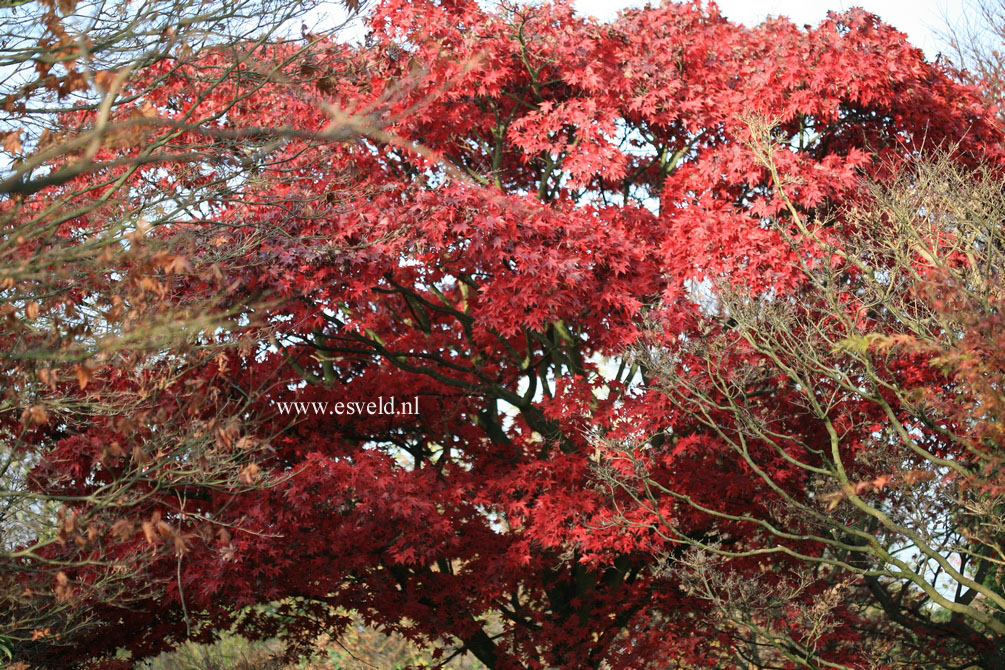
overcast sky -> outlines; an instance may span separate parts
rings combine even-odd
[[[717,3],[723,15],[732,20],[755,26],[769,15],[789,17],[797,25],[820,23],[828,10],[843,10],[858,6],[878,15],[885,21],[908,35],[912,44],[925,50],[931,58],[938,52],[937,42],[933,34],[945,25],[945,16],[956,22],[962,17],[969,2],[965,0],[722,0]],[[612,18],[620,8],[644,6],[645,0],[576,0],[576,6],[580,12],[603,18]]]
[[[843,10],[858,6],[878,15],[885,21],[908,35],[911,43],[923,49],[932,60],[940,50],[936,33],[944,29],[947,20],[957,23],[966,19],[968,14],[973,15],[973,5],[983,0],[722,0],[717,3],[723,15],[729,19],[752,26],[758,24],[768,16],[786,16],[799,26],[806,24],[816,25],[824,18],[828,10]],[[648,0],[574,0],[579,13],[592,15],[602,19],[612,19],[623,8],[644,6]],[[345,15],[340,4],[325,3],[321,12],[316,15],[317,27],[329,27],[342,21],[337,17]],[[343,39],[359,40],[366,31],[356,20],[342,35]],[[652,4],[658,5],[660,0],[652,0]],[[484,0],[488,5],[493,0]]]

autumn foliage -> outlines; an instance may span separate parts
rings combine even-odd
[[[902,165],[896,175],[869,187],[863,199],[836,218],[809,223],[797,212],[790,213],[802,235],[790,241],[804,253],[805,284],[786,296],[765,296],[722,282],[706,287],[706,312],[685,339],[664,340],[655,328],[633,355],[651,374],[649,403],[667,402],[648,439],[604,440],[605,460],[600,474],[613,492],[632,498],[623,508],[623,525],[654,530],[676,547],[666,566],[688,591],[718,613],[720,629],[735,636],[743,658],[758,666],[800,661],[855,667],[935,666],[992,668],[1001,664],[1002,596],[999,550],[1001,479],[999,378],[1000,245],[992,242],[1002,206],[1000,177],[994,169],[969,170],[945,154]],[[683,472],[705,472],[719,483],[714,493],[679,475]],[[777,149],[764,144],[768,166]],[[686,530],[697,522],[700,535]]]
[[[763,525],[721,522],[705,508],[677,504],[676,494],[729,513],[776,511],[773,495],[711,427],[683,419],[645,359],[625,353],[642,343],[669,348],[707,336],[717,287],[728,286],[782,305],[806,289],[806,264],[827,264],[855,231],[838,223],[868,198],[862,180],[884,183],[904,158],[946,149],[962,171],[1001,160],[997,112],[875,17],[860,10],[832,15],[816,28],[801,29],[782,19],[745,29],[698,2],[627,11],[609,25],[579,18],[567,3],[485,9],[475,2],[387,0],[373,10],[369,41],[356,47],[317,35],[245,53],[210,51],[181,66],[168,60],[131,74],[122,86],[144,91],[129,108],[135,135],[106,147],[107,159],[154,144],[166,156],[183,147],[192,160],[160,162],[144,172],[161,191],[176,193],[216,185],[189,229],[206,236],[187,258],[204,260],[207,274],[186,273],[162,298],[173,306],[223,290],[216,309],[233,310],[232,340],[204,384],[240,402],[249,442],[269,445],[253,462],[269,487],[206,488],[179,505],[157,497],[158,521],[176,529],[183,513],[208,520],[149,568],[161,594],[120,609],[113,602],[93,609],[104,624],[87,642],[50,662],[114,665],[115,649],[151,654],[185,636],[206,640],[231,627],[250,637],[285,636],[294,652],[350,623],[345,610],[424,645],[465,649],[490,668],[743,667],[752,640],[727,625],[683,570],[667,568],[695,546],[727,541],[750,550],[763,543]],[[871,667],[872,642],[898,629],[899,621],[875,622],[839,596],[843,576],[805,570],[796,603],[824,598],[829,608],[826,631],[794,608],[788,636],[801,650],[780,658],[781,667]],[[419,396],[419,416],[279,415],[276,401],[360,401]],[[641,466],[626,485],[605,486],[603,471],[626,443],[662,461],[655,502],[632,487],[651,473]],[[76,454],[80,473],[102,470],[101,451],[73,444],[107,444],[106,426],[82,424],[68,443],[50,421],[39,434]],[[722,568],[737,582],[782,585],[789,559],[753,558]],[[763,465],[801,502],[814,493],[804,472],[779,453]],[[810,460],[821,434],[815,431],[790,458]],[[808,556],[819,555],[822,544],[809,536],[796,544]],[[751,361],[738,354],[723,359],[739,371]],[[886,469],[867,470],[873,488]]]

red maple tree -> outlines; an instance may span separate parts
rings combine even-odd
[[[681,544],[648,528],[619,526],[620,509],[595,480],[596,436],[634,438],[658,425],[669,405],[646,392],[647,373],[619,358],[655,318],[667,340],[689,331],[702,311],[702,280],[724,277],[757,293],[786,294],[805,281],[787,231],[766,224],[790,211],[821,219],[857,198],[861,176],[880,178],[892,160],[952,142],[962,164],[999,152],[993,111],[876,17],[855,9],[804,31],[782,19],[745,29],[698,2],[627,11],[609,25],[577,17],[569,3],[487,10],[472,1],[389,0],[377,6],[365,47],[312,40],[311,48],[275,47],[281,67],[264,73],[245,63],[255,93],[241,97],[239,76],[201,96],[200,82],[233,65],[222,56],[207,56],[194,77],[169,69],[144,73],[164,80],[145,100],[160,119],[213,118],[197,136],[233,149],[233,161],[255,165],[210,218],[255,225],[225,227],[219,245],[247,250],[225,268],[243,292],[270,297],[269,309],[255,314],[273,336],[251,352],[228,352],[230,381],[236,388],[275,389],[252,408],[273,451],[259,467],[281,480],[268,489],[205,499],[236,532],[188,547],[166,598],[129,613],[106,611],[110,623],[85,651],[99,655],[122,645],[147,654],[186,630],[205,637],[236,621],[243,634],[305,642],[347,623],[339,607],[421,642],[467,649],[490,668],[632,668],[671,660],[700,667],[728,657],[735,638],[709,624],[703,604],[655,559]],[[419,415],[278,414],[274,402],[363,401],[419,398]],[[690,471],[677,474],[705,495],[743,506],[751,491]],[[752,118],[769,118],[780,150],[772,175],[749,131]],[[168,169],[163,186],[218,177],[220,166],[209,162],[178,177]],[[252,147],[258,127],[286,124],[281,144]],[[332,144],[349,114],[365,140]],[[694,517],[684,531],[699,537],[710,530],[708,519]]]

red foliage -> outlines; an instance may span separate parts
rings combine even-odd
[[[283,619],[255,612],[242,620],[242,631],[265,637],[284,627],[300,639],[341,623],[336,605],[415,638],[458,640],[492,668],[634,668],[668,656],[699,668],[731,641],[705,632],[701,606],[653,566],[653,554],[670,546],[650,531],[610,527],[615,509],[593,480],[589,431],[627,437],[660,425],[667,410],[658,398],[627,395],[625,376],[602,394],[608,363],[638,339],[644,307],[660,302],[659,322],[668,341],[689,330],[697,309],[693,293],[703,278],[722,275],[756,290],[790,291],[801,281],[788,242],[761,222],[785,207],[748,142],[750,117],[771,118],[789,148],[776,158],[796,209],[819,215],[855,198],[859,176],[877,174],[885,160],[955,141],[962,159],[999,150],[990,111],[875,16],[855,9],[804,31],[781,19],[748,30],[695,3],[629,11],[609,25],[580,19],[567,3],[489,12],[471,0],[381,2],[373,19],[373,49],[322,43],[290,55],[289,72],[233,103],[240,81],[200,99],[199,82],[172,71],[147,100],[164,120],[226,104],[226,114],[198,132],[231,143],[237,161],[257,127],[289,125],[289,139],[210,218],[268,226],[273,234],[249,242],[239,226],[222,231],[219,244],[250,249],[227,268],[242,291],[270,293],[275,345],[232,360],[234,384],[276,389],[258,409],[274,452],[261,466],[279,483],[231,499],[221,519],[241,529],[184,554],[181,584],[191,618],[218,626],[234,618],[237,606],[287,599]],[[744,471],[699,474],[716,456],[715,441],[698,436],[677,443],[673,471],[697,495],[740,509],[757,503],[759,493]],[[167,598],[108,626],[89,651],[125,646],[148,653],[185,630],[176,581]],[[420,400],[419,416],[277,416],[271,401],[362,401],[392,397]],[[298,138],[336,120],[334,109],[361,114],[370,124],[368,139],[341,144]],[[161,177],[166,190],[217,177],[223,168],[213,163]],[[205,58],[201,81],[229,64],[219,55]],[[502,632],[490,639],[483,616],[499,613]],[[688,532],[700,533],[705,520],[681,519]],[[249,78],[266,76],[246,63]]]

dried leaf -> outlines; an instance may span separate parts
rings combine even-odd
[[[116,75],[114,71],[104,70],[97,73],[94,78],[96,87],[103,93],[106,93],[110,91],[114,82]]]
[[[20,137],[22,133],[21,129],[4,133],[2,144],[4,151],[13,154],[19,154],[22,152],[23,148]]]
[[[891,481],[893,475],[885,474],[875,478],[872,482],[872,484],[877,491],[883,488]]]
[[[27,427],[42,425],[48,422],[48,415],[43,406],[39,405],[34,405],[22,411],[21,420],[22,424]]]
[[[92,368],[86,365],[75,365],[74,370],[80,389],[84,390],[92,378],[93,372]]]
[[[41,368],[36,371],[36,375],[41,382],[51,390],[56,391],[56,376],[52,369],[48,368]]]
[[[250,463],[241,470],[239,477],[240,482],[247,485],[252,485],[256,480],[260,471],[260,467],[253,463]]]
[[[130,520],[120,519],[111,526],[110,533],[115,540],[119,542],[125,542],[131,537],[134,531],[134,525]]]
[[[156,530],[154,524],[148,521],[143,521],[141,524],[142,531],[148,544],[153,544],[156,539],[157,535]]]
[[[156,528],[161,537],[167,539],[172,538],[175,534],[174,530],[167,522],[163,521],[158,521],[156,524]]]

